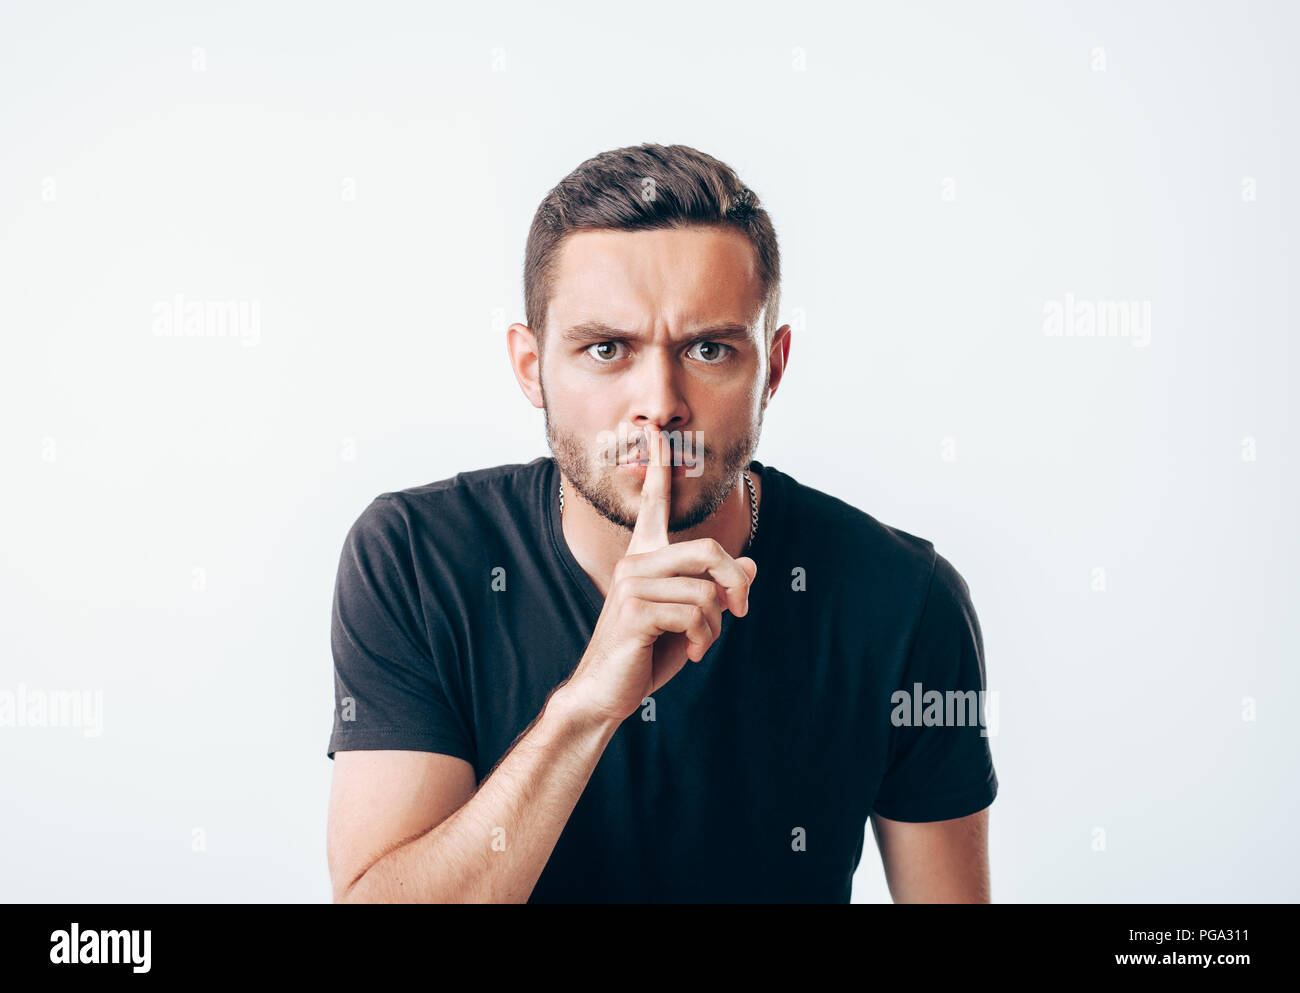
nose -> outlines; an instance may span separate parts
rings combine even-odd
[[[627,383],[631,394],[631,407],[629,419],[637,428],[644,429],[652,424],[664,431],[678,430],[689,422],[690,412],[677,380],[677,371],[668,357],[659,349],[649,349],[642,359],[637,370]]]

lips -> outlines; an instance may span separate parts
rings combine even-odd
[[[649,455],[648,450],[643,439],[642,439],[634,446],[631,453],[626,458],[619,460],[619,465],[640,464],[649,464]]]
[[[632,447],[632,452],[626,457],[618,460],[617,465],[650,465],[649,453],[644,439],[638,439],[637,444]],[[693,464],[693,460],[688,460],[684,444],[670,440],[669,464],[674,467],[678,467],[688,464]]]
[[[620,460],[619,464],[639,464],[648,465],[650,461],[648,455],[637,457],[629,457],[626,459]],[[670,464],[677,465],[682,463],[682,451],[677,448],[673,448],[671,452],[671,460]]]
[[[688,462],[675,456],[669,463],[669,467],[675,471],[684,470],[689,466],[693,466],[697,463]],[[650,463],[646,457],[641,459],[630,459],[624,460],[618,463],[619,466],[644,466],[648,467]]]

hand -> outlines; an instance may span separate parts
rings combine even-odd
[[[732,558],[715,539],[707,538],[670,544],[668,538],[672,469],[669,443],[655,425],[648,429],[650,452],[638,516],[627,552],[614,568],[613,581],[587,649],[567,684],[587,708],[603,719],[621,722],[637,710],[645,699],[670,680],[688,661],[700,661],[721,632],[721,612],[729,609],[736,617],[747,614],[749,589],[758,569],[751,557]]]

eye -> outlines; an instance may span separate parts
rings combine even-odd
[[[605,355],[600,355],[594,350],[622,347],[622,342],[608,341],[606,342],[599,342],[589,346],[585,351],[595,359],[598,363],[609,364],[613,362],[616,356]]]
[[[731,346],[721,343],[716,342],[702,341],[693,346],[699,348],[706,348],[714,350],[713,354],[717,357],[711,358],[706,357],[702,359],[707,364],[722,364],[734,350]]]

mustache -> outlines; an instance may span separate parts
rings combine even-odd
[[[597,440],[597,463],[612,467],[629,461],[648,461],[650,457],[650,438],[645,432],[639,431],[629,435],[621,435],[616,432],[601,432]],[[662,431],[670,449],[670,464],[676,466],[682,465],[690,467],[701,464],[709,452],[704,442],[702,431]]]

